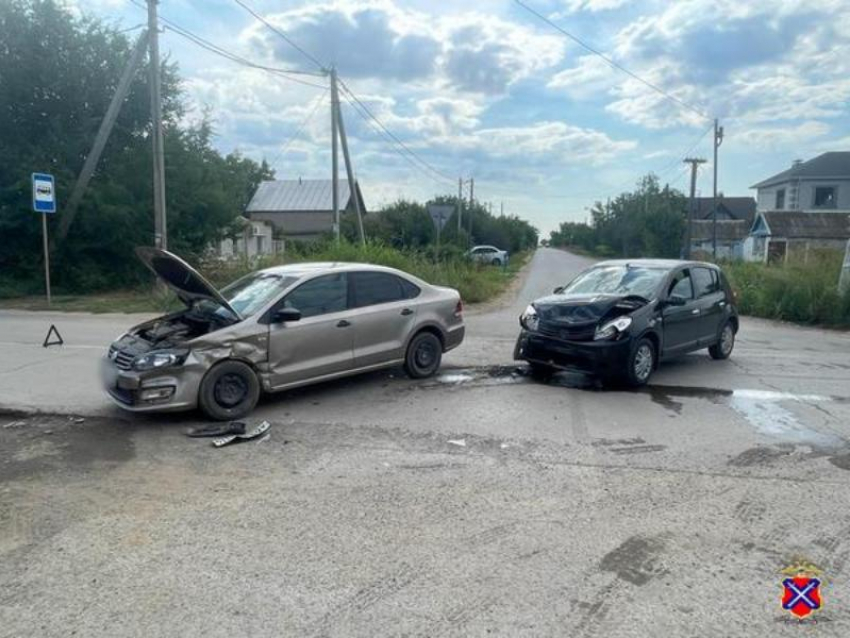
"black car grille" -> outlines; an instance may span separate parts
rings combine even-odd
[[[548,322],[540,321],[537,332],[545,336],[567,341],[588,341],[593,340],[595,334],[596,324],[590,324],[578,325],[574,327],[566,327],[561,323]]]
[[[134,359],[134,355],[120,351],[113,345],[109,347],[108,357],[119,370],[130,370]]]

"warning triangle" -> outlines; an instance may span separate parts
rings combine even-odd
[[[50,328],[45,339],[43,343],[43,347],[47,347],[55,345],[63,345],[64,341],[62,338],[55,325],[51,324]],[[56,340],[50,341],[52,334],[55,334]]]

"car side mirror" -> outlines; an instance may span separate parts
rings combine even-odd
[[[276,324],[280,323],[301,321],[302,315],[300,311],[294,308],[288,308],[284,307],[273,311],[271,318],[271,322]]]
[[[553,294],[560,294],[564,291],[564,287],[562,286],[558,286],[560,287],[556,287],[553,291]]]
[[[671,296],[666,299],[665,306],[682,306],[686,305],[687,301],[685,298],[678,296]]]

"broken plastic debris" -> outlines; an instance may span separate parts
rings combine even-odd
[[[219,448],[238,441],[254,439],[263,435],[269,430],[271,424],[267,421],[263,421],[252,430],[243,434],[235,434],[220,438],[215,439],[211,442],[214,447]]]
[[[464,447],[466,446],[466,442],[465,439],[458,439],[454,440],[448,440],[448,443],[454,445]]]
[[[242,422],[234,421],[226,424],[218,423],[202,426],[195,428],[191,428],[185,432],[186,436],[194,438],[205,437],[220,437],[232,435],[239,435],[244,434],[246,430],[246,425]]]
[[[4,424],[4,429],[9,429],[18,427],[22,427],[26,423],[23,421],[14,421]]]

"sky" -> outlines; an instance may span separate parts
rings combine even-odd
[[[334,65],[343,83],[417,159],[391,141],[343,93],[341,102],[354,168],[369,209],[402,198],[420,200],[458,192],[458,178],[475,180],[475,199],[529,220],[546,236],[563,221],[584,221],[592,204],[630,189],[649,171],[683,192],[689,186],[684,156],[705,157],[696,186],[702,196],[712,194],[712,118],[726,129],[718,163],[718,190],[730,196],[754,195],[749,186],[802,160],[830,150],[850,150],[850,0],[522,0],[548,19],[675,100],[605,62],[510,0],[242,0],[306,51],[302,53],[232,0],[160,0],[159,15],[233,53],[263,66],[309,72]],[[305,83],[239,65],[198,47],[167,27],[161,37],[161,51],[179,65],[188,104],[186,119],[194,122],[206,112],[213,121],[218,149],[270,161],[279,179],[331,177],[330,94],[326,77],[293,74]],[[145,11],[130,0],[64,0],[71,9],[129,29],[146,21]]]

